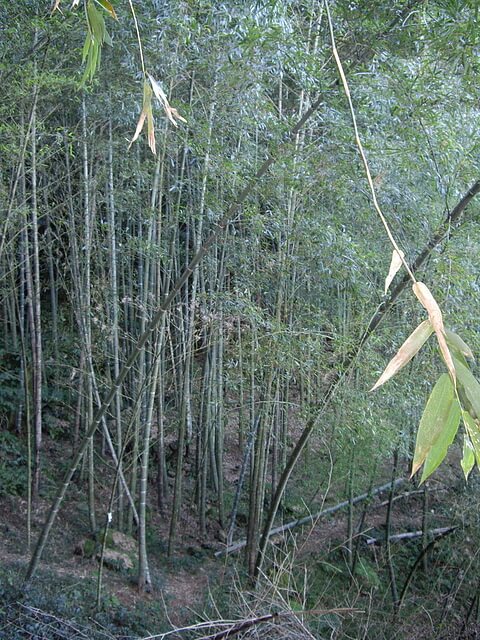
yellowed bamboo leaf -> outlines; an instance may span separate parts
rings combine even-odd
[[[153,154],[156,155],[156,145],[155,134],[154,123],[151,105],[147,112],[147,121],[148,143],[150,148]]]
[[[142,110],[137,125],[134,135],[130,141],[128,148],[129,149],[139,136],[143,128],[147,115],[145,111],[146,110]]]
[[[144,81],[144,86],[142,110],[140,115],[134,135],[129,143],[128,150],[136,140],[137,140],[144,126],[146,120],[147,120],[148,142],[150,148],[154,154],[156,154],[156,150],[154,128],[151,100],[152,96],[152,91],[148,83]]]
[[[390,361],[382,374],[370,391],[375,390],[386,382],[405,366],[418,352],[433,332],[433,328],[429,320],[425,320],[420,324],[404,342],[394,357]]]
[[[172,115],[172,111],[165,93],[159,83],[149,74],[148,75],[149,79],[154,93],[161,105],[167,117],[176,128],[178,125]]]
[[[61,0],[55,0],[52,9],[52,13],[59,9],[60,4]]]
[[[167,117],[174,126],[178,128],[178,124],[177,119],[183,122],[187,122],[183,117],[179,115],[177,110],[171,107],[169,103],[166,95],[159,83],[149,74],[147,74],[148,76],[154,93],[161,105]]]
[[[480,465],[480,423],[471,416],[468,411],[462,411],[462,415],[465,428],[467,434],[473,447],[473,449],[478,468]]]
[[[112,18],[117,19],[118,19],[115,11],[113,5],[108,1],[110,0],[96,0],[99,5],[100,5],[110,14]]]
[[[400,250],[398,253],[394,248],[392,255],[391,263],[388,274],[385,280],[385,294],[387,294],[388,289],[395,276],[401,267],[402,265],[402,261],[404,257],[404,252]]]
[[[179,120],[184,123],[187,123],[187,120],[179,114],[177,109],[175,108],[171,108],[171,110],[172,116],[178,120]]]
[[[470,347],[464,342],[462,338],[452,331],[448,329],[445,329],[446,340],[450,347],[456,349],[464,356],[472,360],[475,360],[474,355]]]
[[[427,286],[422,282],[413,283],[413,289],[414,293],[422,305],[427,310],[430,321],[436,334],[440,349],[444,360],[453,382],[456,384],[456,374],[452,356],[448,347],[446,339],[446,335],[444,326],[442,313],[438,304]]]
[[[464,435],[463,449],[463,453],[461,462],[461,466],[465,476],[465,480],[467,480],[474,466],[475,462],[475,454],[474,447],[468,434],[468,430]]]

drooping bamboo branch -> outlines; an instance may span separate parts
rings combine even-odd
[[[404,532],[396,534],[390,536],[389,541],[392,542],[396,542],[404,540],[410,540],[423,537],[425,531],[421,530],[416,530],[418,531]],[[452,532],[458,527],[452,526],[447,527],[443,527],[426,530],[430,536],[437,536],[444,535],[448,533]],[[366,545],[374,545],[381,544],[385,542],[385,538],[372,538],[368,537],[366,541]]]
[[[356,360],[366,342],[392,307],[410,281],[410,276],[406,272],[397,285],[392,289],[387,297],[378,307],[358,341],[346,356],[343,362],[343,370],[337,369],[334,373],[333,379],[325,394],[317,406],[317,415],[309,420],[291,454],[280,478],[263,532],[257,557],[256,576],[260,570],[271,530],[284,492],[292,472],[319,420],[328,406],[337,389]],[[463,213],[469,204],[480,191],[480,180],[477,180],[459,201],[452,211],[448,212],[444,219],[425,246],[411,264],[410,269],[414,273],[420,268],[435,247],[439,245],[446,236],[448,232],[452,233],[460,224]]]

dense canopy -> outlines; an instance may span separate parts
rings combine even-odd
[[[26,585],[35,584],[42,563],[60,544],[57,531],[78,522],[77,535],[86,538],[101,561],[95,599],[100,607],[110,531],[134,538],[130,573],[141,592],[158,590],[158,565],[196,550],[211,563],[237,562],[243,577],[261,591],[267,581],[289,611],[335,607],[366,608],[360,580],[367,581],[373,613],[370,621],[334,612],[300,631],[286,621],[284,637],[325,637],[336,628],[340,637],[392,637],[377,615],[386,593],[394,612],[407,608],[413,587],[426,604],[437,590],[439,601],[421,606],[432,611],[432,639],[450,625],[463,634],[478,613],[477,566],[464,539],[449,543],[450,560],[469,581],[440,583],[434,570],[423,593],[416,583],[417,565],[427,568],[436,528],[462,526],[474,511],[476,470],[464,497],[464,481],[480,458],[480,388],[474,356],[480,353],[478,310],[479,202],[479,6],[476,0],[333,1],[303,0],[188,0],[44,2],[0,2],[3,37],[0,42],[0,284],[0,502],[22,501],[17,533]],[[322,510],[329,499],[334,505],[345,499],[348,515],[338,543],[342,558],[326,543],[322,569],[305,578],[303,601],[298,577],[309,562],[288,536],[284,525]],[[394,490],[412,470],[424,469],[409,489],[418,503],[400,529],[422,530],[420,546],[393,555],[389,541],[395,530]],[[367,519],[372,489],[390,480],[384,531],[388,544],[382,559],[372,559],[361,532],[379,525]],[[428,504],[441,482],[450,492],[437,522]],[[413,637],[409,624],[424,630],[425,619],[409,613],[394,637]],[[450,617],[440,609],[454,592],[459,598]],[[342,586],[326,564],[349,577]],[[368,501],[355,509],[355,497],[366,492]],[[288,564],[289,578],[274,578]],[[378,392],[370,388],[394,375]]]

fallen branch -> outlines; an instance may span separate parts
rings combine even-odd
[[[311,523],[322,517],[336,512],[346,507],[351,503],[348,499],[344,501],[317,513],[300,518],[278,527],[271,529],[269,533],[269,538],[276,535],[292,529],[296,527]],[[379,494],[386,490],[391,488],[393,483],[389,482],[368,492],[362,494],[353,498],[352,503],[356,504],[362,501]],[[243,539],[215,553],[215,556],[227,555],[234,552],[238,551],[246,546],[246,539]],[[397,486],[407,481],[404,477],[395,480],[394,486]]]
[[[225,620],[206,621],[185,627],[177,628],[167,632],[143,637],[141,640],[164,640],[173,634],[177,636],[186,632],[199,632],[217,627],[225,627],[208,635],[203,635],[197,640],[223,640],[266,622],[278,622],[279,619],[286,618],[298,618],[305,615],[324,615],[335,614],[341,616],[347,614],[352,615],[356,613],[364,614],[363,610],[352,608],[334,608],[330,609],[317,609],[298,611],[280,611],[237,621]]]
[[[391,535],[389,539],[391,542],[398,541],[406,539],[412,539],[422,537],[424,532],[420,530],[419,531],[409,532],[405,532],[393,535]],[[457,527],[453,526],[451,527],[447,527],[432,529],[427,532],[428,535],[435,536],[442,536],[454,531]],[[386,541],[384,537],[380,537],[378,538],[368,538],[366,541],[367,545],[380,544]]]
[[[398,495],[394,496],[392,502],[395,502],[401,499],[408,498],[414,496],[423,495],[424,492],[422,488],[421,490],[407,491]],[[378,509],[388,505],[388,499],[373,506],[373,508]],[[445,492],[449,490],[446,488],[439,488],[437,489],[429,489],[430,493],[434,492]]]

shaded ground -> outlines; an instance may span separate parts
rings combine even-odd
[[[358,556],[354,574],[350,573],[347,509],[318,520],[314,526],[297,529],[283,537],[276,536],[268,551],[273,564],[266,563],[266,578],[271,581],[286,607],[294,609],[309,608],[352,607],[363,611],[353,623],[354,631],[331,637],[395,638],[456,638],[466,619],[466,610],[477,585],[476,560],[479,546],[471,543],[473,534],[465,514],[475,492],[475,484],[466,492],[456,461],[429,482],[428,505],[424,515],[424,496],[413,483],[397,491],[392,513],[392,533],[421,529],[425,520],[428,529],[456,524],[459,528],[454,535],[457,551],[452,550],[453,541],[440,542],[428,557],[427,576],[422,565],[413,577],[402,602],[402,617],[390,628],[387,619],[392,613],[391,578],[384,544],[366,545],[366,537],[384,537],[388,492],[355,507],[353,515],[354,537],[351,547]],[[141,637],[199,620],[212,592],[214,600],[227,611],[230,580],[225,558],[215,559],[214,552],[224,547],[215,526],[209,532],[209,545],[199,538],[196,518],[191,513],[183,512],[178,528],[180,533],[176,554],[167,559],[168,521],[152,507],[149,518],[148,538],[150,567],[153,590],[149,593],[139,593],[136,584],[136,569],[119,571],[104,569],[102,586],[103,608],[108,614],[101,622],[111,637],[127,637],[127,632]],[[34,588],[39,610],[60,612],[67,619],[93,617],[98,566],[97,559],[75,555],[75,546],[90,533],[85,493],[74,483],[60,513],[47,547]],[[29,558],[26,535],[27,504],[24,498],[9,496],[0,499],[0,524],[1,590],[2,599],[13,594]],[[421,548],[420,540],[392,544],[392,560],[399,593],[402,589]],[[39,535],[52,496],[41,498],[32,516],[32,541]],[[240,463],[240,457],[233,443],[228,454],[228,479],[234,482]],[[331,486],[323,506],[335,504],[345,498],[344,486]],[[107,504],[108,488],[97,486],[98,520],[103,520],[103,504]],[[467,638],[477,638],[472,616],[464,630]],[[40,615],[31,601],[21,601],[29,616]],[[298,512],[284,511],[285,522],[305,514],[299,506]],[[51,443],[52,462],[61,455],[61,444]],[[319,627],[318,637],[323,638],[334,626]],[[322,498],[318,495],[315,510],[322,508]],[[360,532],[359,527],[365,505],[366,513]],[[51,480],[46,493],[54,493]],[[345,621],[339,621],[342,629],[349,627]],[[215,609],[210,606],[210,613],[217,618]]]

